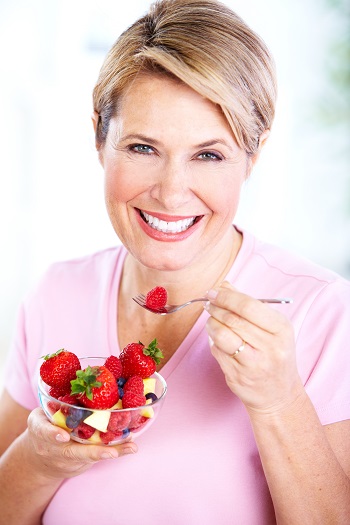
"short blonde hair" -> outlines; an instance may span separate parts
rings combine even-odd
[[[221,108],[239,145],[249,154],[253,154],[257,151],[260,136],[265,130],[270,129],[274,118],[277,87],[273,60],[263,40],[236,14],[228,7],[215,0],[157,0],[151,6],[148,12],[122,33],[110,50],[102,66],[93,94],[94,110],[100,115],[96,133],[96,144],[103,145],[107,135],[110,119],[116,114],[122,94],[140,72],[149,72],[175,77]]]

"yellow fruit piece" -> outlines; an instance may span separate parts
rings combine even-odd
[[[146,418],[150,418],[154,417],[154,411],[152,407],[150,406],[148,407],[147,407],[140,409],[140,415],[146,417]],[[152,403],[152,401],[153,400],[149,399],[146,401],[146,405]]]
[[[70,432],[73,430],[66,426],[66,416],[60,411],[62,410],[59,410],[53,414],[52,419],[52,420],[55,425],[60,427]]]
[[[149,393],[155,393],[156,379],[151,377],[143,379],[144,387],[144,395],[148,394]]]
[[[99,430],[95,430],[94,434],[86,441],[89,441],[96,444],[99,443],[101,443],[100,433]]]
[[[102,432],[106,432],[107,430],[108,425],[110,417],[110,411],[108,410],[100,410],[94,412],[85,419],[84,422],[85,423],[96,429],[101,431]]]
[[[120,398],[117,403],[112,407],[111,406],[111,410],[117,409],[121,409],[123,408],[122,404],[122,400]]]

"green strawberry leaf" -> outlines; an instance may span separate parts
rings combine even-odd
[[[161,359],[164,358],[163,352],[157,346],[157,341],[155,338],[154,340],[150,342],[148,346],[143,349],[143,354],[147,356],[149,356],[154,360],[156,364],[159,364]]]
[[[92,367],[88,366],[85,370],[78,370],[76,373],[77,378],[71,381],[71,394],[74,395],[81,394],[85,394],[88,399],[93,400],[93,395],[92,388],[98,388],[102,386],[101,382],[96,380],[99,373],[99,367]]]

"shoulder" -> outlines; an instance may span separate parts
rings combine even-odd
[[[250,247],[250,252],[248,258],[248,264],[259,268],[259,272],[267,272],[263,275],[278,277],[286,281],[293,281],[299,283],[303,282],[315,287],[322,288],[330,284],[335,283],[346,288],[350,285],[350,282],[335,272],[320,265],[306,258],[296,254],[291,251],[258,239],[246,232],[242,232],[245,238]]]
[[[77,291],[87,294],[89,290],[106,287],[113,278],[116,272],[122,266],[126,251],[123,246],[118,246],[96,252],[82,257],[56,262],[50,265],[37,284],[28,295],[26,299],[28,302],[36,298],[45,298],[54,296],[58,297],[64,294],[71,296]]]

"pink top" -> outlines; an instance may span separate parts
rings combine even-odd
[[[45,525],[100,523],[108,525],[214,525],[270,525],[275,522],[273,509],[248,417],[242,403],[227,387],[222,372],[210,352],[205,327],[208,313],[204,311],[175,354],[161,371],[168,383],[168,394],[161,413],[151,428],[138,438],[139,453],[111,461],[103,461],[82,475],[65,481],[48,506],[43,519]],[[242,247],[227,277],[239,290],[257,297],[291,296],[295,301],[290,305],[277,305],[293,322],[296,335],[298,364],[301,377],[324,425],[350,418],[350,353],[349,349],[350,283],[331,272],[257,240],[244,231]],[[26,299],[20,311],[17,331],[9,361],[6,387],[15,400],[30,410],[38,405],[36,385],[41,356],[63,347],[75,352],[78,356],[119,354],[116,330],[116,297],[125,254],[124,247],[116,247],[77,260],[54,264],[31,296]]]

